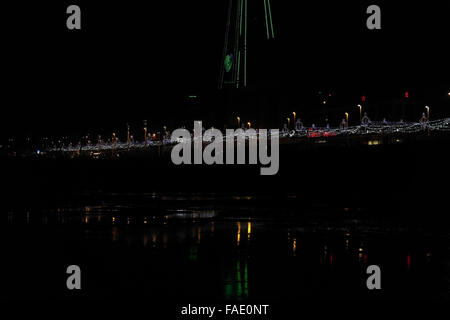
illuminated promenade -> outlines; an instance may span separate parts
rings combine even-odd
[[[450,118],[446,118],[427,122],[370,122],[366,125],[347,127],[343,124],[340,128],[322,127],[306,127],[297,124],[296,129],[290,130],[285,126],[280,132],[280,144],[300,142],[310,138],[320,138],[321,143],[328,142],[332,143],[334,137],[363,138],[364,143],[371,144],[371,142],[378,144],[385,137],[391,137],[417,135],[424,134],[426,135],[443,134],[450,132]],[[100,141],[96,143],[80,144],[72,144],[53,146],[43,150],[52,153],[64,153],[87,152],[94,156],[105,151],[120,152],[145,150],[153,147],[170,146],[176,143],[171,141],[169,131],[165,136],[159,140],[150,138],[146,141],[142,142],[126,141],[121,141],[114,134],[112,139],[108,142]],[[236,132],[234,136],[244,135],[249,139],[248,128],[241,132]],[[203,138],[204,142],[209,140],[207,133]],[[192,133],[192,141],[196,141]],[[258,131],[256,128],[256,135]]]

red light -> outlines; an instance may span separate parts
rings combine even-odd
[[[364,102],[366,101],[366,96],[362,96],[361,101]]]
[[[405,98],[409,98],[409,93],[407,90],[405,93]]]

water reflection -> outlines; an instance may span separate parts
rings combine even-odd
[[[297,241],[295,237],[292,242],[292,249],[293,255],[295,258],[296,254],[297,246]]]
[[[165,249],[167,248],[168,242],[168,237],[167,233],[163,233],[162,237],[163,247]],[[200,240],[199,241],[200,237],[199,236],[198,240],[198,244]]]
[[[64,224],[72,224],[76,223],[87,224],[97,224],[103,222],[104,216],[112,224],[147,224],[153,221],[157,223],[161,222],[166,225],[171,221],[190,221],[195,222],[203,220],[213,220],[216,216],[216,211],[213,209],[182,209],[176,210],[168,209],[163,211],[164,214],[149,208],[149,215],[143,215],[146,209],[139,210],[135,209],[131,210],[127,207],[117,206],[105,206],[101,205],[95,206],[86,206],[79,207],[70,207],[64,208],[60,207],[47,209],[35,210],[20,210],[8,211],[7,216],[7,220],[8,224],[45,224],[49,223]]]
[[[408,252],[406,261],[407,265],[407,269],[410,270],[411,268],[411,254]]]
[[[347,224],[318,221],[313,217],[308,220],[280,218],[277,212],[268,216],[248,216],[225,209],[190,207],[176,208],[142,208],[138,211],[130,210],[130,206],[110,206],[103,204],[38,210],[8,211],[8,224],[18,227],[25,225],[29,228],[36,227],[37,232],[26,234],[33,241],[40,241],[42,225],[62,227],[63,232],[53,234],[52,240],[82,251],[71,254],[87,259],[86,264],[97,264],[93,257],[118,265],[115,274],[119,279],[129,263],[130,272],[137,272],[137,278],[148,279],[148,293],[154,285],[159,288],[174,287],[173,292],[164,292],[169,296],[178,292],[201,295],[209,291],[228,299],[242,300],[256,296],[275,297],[281,292],[287,296],[307,295],[313,292],[321,292],[322,288],[348,291],[356,296],[366,294],[364,283],[358,278],[369,262],[382,265],[389,269],[400,282],[391,286],[394,298],[400,292],[406,295],[426,296],[434,291],[446,298],[449,273],[448,241],[428,237],[419,231],[413,235],[421,241],[409,241],[410,228],[407,234],[402,227],[392,228],[383,233],[383,228],[360,220],[355,228],[354,219]],[[428,291],[419,285],[413,289],[404,283],[428,283]],[[345,284],[344,290],[341,284],[332,279],[341,279]],[[173,274],[177,275],[177,281],[173,280]],[[412,267],[414,261],[414,272],[409,272]],[[45,245],[38,250],[47,250]]]
[[[248,297],[249,295],[248,267],[247,260],[243,259],[244,260],[237,260],[234,265],[231,271],[226,277],[224,281],[224,295],[225,299],[242,300]]]
[[[241,245],[240,244],[241,232],[241,223],[239,220],[237,223],[237,246]]]
[[[249,244],[252,238],[252,223],[251,221],[247,221],[246,223],[241,221],[237,221],[236,224],[237,229],[236,232],[236,245],[239,247],[241,244],[241,237],[247,238],[246,239]]]
[[[118,240],[118,229],[117,227],[113,227],[111,232],[112,236],[112,241],[114,242]]]
[[[157,239],[157,234],[158,233],[154,232],[152,234],[152,246],[155,247],[156,247]]]

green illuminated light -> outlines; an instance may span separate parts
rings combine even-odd
[[[225,59],[224,63],[225,69],[226,72],[230,72],[231,69],[233,64],[233,58],[232,54],[230,54],[226,56]]]

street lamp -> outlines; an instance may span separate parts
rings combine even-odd
[[[429,106],[425,106],[425,107],[427,111],[427,119],[429,122],[430,116],[430,110]]]
[[[143,120],[144,130],[144,143],[146,146],[147,142],[147,120]]]
[[[290,118],[287,118],[288,124],[288,129],[290,129]]]
[[[362,120],[362,107],[359,103],[358,105],[360,114],[360,124]]]
[[[240,125],[240,122],[241,120],[239,116],[237,118],[236,116],[237,122],[237,126],[239,129]]]
[[[130,144],[130,126],[128,122],[127,124],[127,145],[129,148]]]
[[[293,116],[293,121],[295,127],[296,121],[296,112],[292,112]]]
[[[349,123],[349,115],[346,111],[345,115],[346,117],[347,127]]]
[[[111,138],[112,142],[112,154],[114,155],[115,148],[116,138],[116,134],[114,133],[112,133],[112,140]]]
[[[250,130],[251,126],[251,122],[247,122],[248,127]]]

